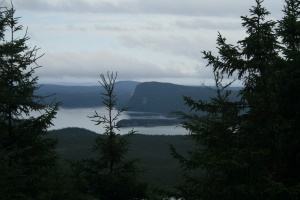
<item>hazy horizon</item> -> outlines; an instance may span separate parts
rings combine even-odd
[[[138,80],[118,80],[115,82],[127,82],[125,81],[131,82],[129,81],[141,83],[148,82],[152,82],[169,83],[178,85],[191,86],[215,86],[214,84],[214,80],[205,81],[203,85],[200,81],[197,85],[197,83],[187,82],[189,83],[174,82],[170,82],[162,80],[163,81],[151,80]],[[43,85],[47,84],[48,85],[54,85],[71,86],[98,86],[100,85],[99,82],[82,82],[78,83],[74,82],[39,82],[39,84]],[[240,81],[236,81],[236,83],[234,83],[230,86],[233,87],[242,87],[242,85]],[[228,79],[227,81],[229,81]]]
[[[235,45],[238,40],[242,40],[246,34],[242,24],[241,16],[249,15],[249,9],[256,4],[254,0],[234,0],[228,1],[220,0],[202,1],[188,0],[184,1],[178,0],[169,1],[149,0],[105,0],[101,1],[91,0],[12,0],[16,11],[15,16],[20,17],[19,22],[24,27],[23,34],[28,29],[27,36],[31,38],[27,43],[31,46],[41,47],[39,54],[46,54],[36,62],[43,67],[36,70],[40,83],[66,83],[70,84],[93,83],[97,84],[100,75],[109,71],[117,71],[119,80],[125,80],[169,82],[184,85],[199,85],[203,83],[211,85],[213,74],[210,67],[206,67],[206,61],[202,59],[202,51],[212,51],[213,55],[217,53],[216,40],[219,31],[226,38],[228,43]],[[272,14],[267,19],[279,20],[282,16],[284,1],[265,0],[263,4]],[[10,0],[4,0],[3,6],[10,6]]]

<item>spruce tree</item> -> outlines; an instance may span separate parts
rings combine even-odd
[[[243,179],[242,175],[246,164],[243,160],[244,154],[241,143],[242,139],[237,132],[239,128],[240,116],[240,111],[241,101],[234,102],[230,101],[231,93],[229,89],[230,84],[222,85],[223,76],[217,71],[214,72],[215,80],[215,90],[213,86],[210,89],[215,91],[216,95],[208,102],[200,100],[194,100],[189,97],[184,98],[186,103],[191,109],[191,113],[185,113],[181,112],[177,113],[183,120],[182,126],[190,131],[189,139],[193,139],[196,143],[196,147],[193,151],[189,151],[186,157],[179,154],[174,146],[171,146],[171,151],[174,158],[178,159],[184,171],[184,185],[179,187],[179,197],[186,199],[231,199],[239,193],[244,193],[243,188],[239,188],[239,182]]]
[[[36,69],[41,67],[35,62],[41,57],[37,55],[38,48],[27,46],[29,38],[26,31],[22,37],[20,33],[23,27],[18,24],[18,18],[15,17],[15,10],[13,6],[10,8],[1,8],[0,15],[0,90],[0,153],[1,157],[0,166],[0,199],[46,199],[48,191],[48,178],[55,167],[57,157],[55,151],[56,141],[52,139],[48,139],[44,137],[48,128],[58,109],[59,104],[48,105],[44,103],[44,98],[35,94],[35,92],[38,88],[37,84],[38,78],[34,74]],[[36,117],[32,116],[32,112],[41,112],[40,116]]]
[[[237,73],[238,79],[243,80],[243,87],[239,93],[241,101],[223,104],[230,110],[234,106],[237,111],[231,115],[235,119],[231,122],[236,129],[228,135],[228,128],[214,130],[208,125],[212,122],[226,123],[224,119],[220,120],[218,116],[225,113],[214,115],[215,110],[207,110],[215,100],[199,107],[197,101],[186,98],[186,102],[192,109],[196,108],[201,111],[207,111],[207,116],[199,118],[193,114],[180,115],[186,120],[183,124],[192,133],[192,137],[196,139],[199,143],[192,156],[187,159],[179,155],[172,149],[173,153],[181,162],[185,170],[193,168],[193,163],[199,163],[195,168],[205,170],[205,175],[196,179],[186,179],[182,195],[187,199],[299,199],[299,154],[299,96],[296,92],[299,87],[299,1],[293,0],[287,0],[283,19],[278,22],[266,19],[270,13],[262,6],[263,0],[256,0],[256,5],[250,9],[250,16],[244,16],[242,25],[246,30],[247,36],[235,45],[226,43],[226,39],[219,34],[217,41],[219,55],[215,56],[210,52],[204,51],[204,57],[208,62],[208,66],[212,66],[215,73],[230,77]],[[202,126],[203,120],[210,116],[214,116],[207,122],[207,127]],[[220,132],[224,134],[219,137],[214,136]],[[222,108],[222,104],[213,104],[217,107]],[[214,139],[212,144],[205,142]],[[198,193],[189,192],[190,188]],[[216,149],[223,149],[217,152]]]
[[[115,200],[122,199],[126,200],[135,199],[141,199],[145,198],[146,192],[146,185],[138,180],[141,172],[136,168],[137,160],[130,160],[126,157],[129,150],[129,142],[128,137],[135,133],[134,129],[125,135],[121,135],[118,133],[120,128],[116,123],[120,115],[127,109],[116,109],[116,103],[117,99],[114,93],[115,85],[117,74],[111,73],[107,73],[107,78],[102,74],[100,75],[101,81],[99,81],[105,92],[101,93],[102,97],[102,101],[106,108],[108,115],[99,115],[95,110],[95,115],[90,117],[98,125],[103,124],[105,129],[104,133],[98,136],[93,149],[96,155],[96,158],[86,159],[73,164],[74,175],[75,175],[80,190],[94,198],[104,200]]]
[[[281,50],[283,57],[283,61],[279,72],[277,75],[277,79],[279,83],[278,100],[278,112],[280,115],[283,122],[282,130],[278,136],[278,142],[280,145],[279,151],[278,166],[275,170],[275,180],[280,183],[280,188],[283,194],[298,194],[298,200],[300,197],[300,170],[299,172],[300,164],[300,136],[299,132],[300,128],[300,63],[300,24],[299,20],[300,10],[300,1],[296,0],[285,0],[286,4],[283,10],[285,16],[278,22],[277,33],[281,42]]]

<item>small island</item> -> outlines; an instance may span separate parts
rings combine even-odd
[[[163,126],[169,126],[176,125],[180,124],[180,120],[176,118],[168,118],[164,119],[123,119],[117,122],[117,125],[123,127],[146,127]]]

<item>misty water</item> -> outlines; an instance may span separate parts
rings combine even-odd
[[[91,121],[92,119],[88,118],[88,116],[92,116],[95,114],[95,110],[101,116],[105,115],[108,116],[108,111],[103,107],[97,107],[95,108],[73,108],[71,109],[61,108],[58,112],[55,119],[53,121],[54,126],[52,126],[48,129],[51,130],[60,129],[70,127],[77,127],[87,129],[95,132],[100,134],[104,132],[103,124],[95,125],[95,122]],[[181,127],[175,126],[165,126],[143,127],[132,127],[128,128],[122,127],[119,133],[121,134],[125,134],[133,128],[140,134],[153,135],[178,135],[185,134],[188,132]],[[123,112],[121,116],[117,120],[126,119],[131,119],[130,115],[125,112]],[[145,114],[137,112],[136,111],[135,116],[144,116],[140,118],[145,118]],[[160,117],[159,115],[155,117]]]

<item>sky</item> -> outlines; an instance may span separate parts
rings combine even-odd
[[[245,30],[242,26],[241,16],[249,15],[249,9],[255,4],[255,0],[110,0],[11,0],[16,10],[15,17],[22,17],[18,20],[25,30],[27,26],[30,39],[27,45],[40,47],[39,54],[46,54],[37,61],[43,67],[36,70],[40,83],[64,84],[69,85],[97,85],[100,74],[105,74],[109,71],[118,73],[118,80],[151,81],[167,82],[185,85],[209,85],[213,83],[213,75],[211,67],[206,67],[207,63],[203,58],[202,51],[210,51],[217,56],[216,39],[219,31],[226,38],[228,42],[234,44],[246,36]],[[284,0],[265,0],[263,4],[271,13],[269,18],[275,20],[281,19]],[[240,85],[239,81],[233,84]],[[3,4],[10,3],[5,0]]]

